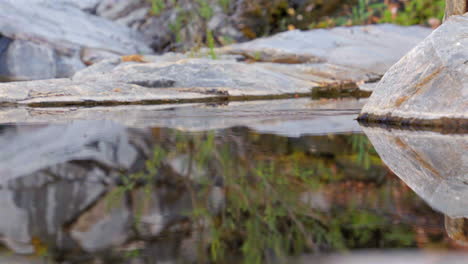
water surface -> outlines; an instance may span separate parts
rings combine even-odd
[[[349,263],[356,252],[373,251],[362,259],[369,261],[374,254],[383,259],[401,254],[407,259],[420,259],[430,253],[461,252],[466,250],[463,203],[453,205],[457,214],[443,208],[452,203],[449,196],[426,195],[437,192],[437,186],[447,186],[445,191],[457,190],[459,195],[465,193],[463,183],[466,140],[464,135],[415,134],[410,132],[366,129],[372,141],[364,134],[356,123],[345,128],[328,124],[321,130],[315,116],[309,119],[302,117],[288,120],[244,118],[251,121],[248,126],[242,125],[202,129],[193,122],[190,131],[177,125],[140,127],[124,126],[112,121],[72,121],[59,124],[37,122],[3,125],[0,129],[0,142],[4,151],[0,154],[0,216],[0,237],[3,245],[0,261],[22,263],[308,263]],[[351,124],[355,113],[349,109],[335,110],[325,109],[330,122],[335,115]],[[438,159],[440,155],[461,161],[450,167]],[[180,115],[151,120],[173,120],[186,122]],[[442,178],[434,184],[428,185],[432,178],[430,172]],[[216,116],[218,124],[227,111],[218,110]],[[433,144],[433,148],[421,149],[417,146]],[[431,255],[430,259],[443,259],[447,256]],[[411,175],[420,175],[415,181],[411,181]],[[450,255],[457,262],[461,257]],[[380,156],[390,165],[385,165]],[[398,170],[399,165],[407,170]]]

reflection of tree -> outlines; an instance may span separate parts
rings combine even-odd
[[[45,253],[55,259],[90,260],[100,259],[104,263],[124,263],[129,259],[137,259],[145,264],[179,259],[202,262],[225,262],[229,259],[239,262],[266,262],[308,252],[326,252],[362,248],[390,248],[424,246],[430,243],[445,243],[441,237],[442,220],[384,167],[366,138],[361,135],[304,136],[299,138],[290,138],[256,133],[244,128],[234,128],[217,132],[190,134],[167,129],[152,129],[152,135],[134,135],[131,141],[141,158],[137,158],[128,171],[120,170],[121,175],[108,182],[96,196],[79,211],[70,206],[71,220],[56,222],[62,233],[48,232],[47,224],[36,225],[29,231],[34,238],[33,245],[39,255]],[[15,199],[31,217],[31,223],[41,223],[42,219],[47,219],[50,205],[43,203],[52,191],[61,190],[61,202],[64,206],[73,204],[74,193],[60,184],[51,182],[49,191],[44,187],[14,193]],[[89,162],[72,162],[74,168],[79,168],[90,175],[93,168]],[[88,185],[78,184],[84,190],[90,190],[97,184],[91,181]],[[66,237],[72,243],[68,247],[56,238]],[[60,170],[55,178],[62,183]],[[57,209],[59,215],[66,211]],[[434,231],[427,231],[429,224]]]
[[[164,141],[155,149],[155,156],[146,163],[147,172],[130,176],[130,189],[136,187],[131,183],[151,175],[155,176],[166,173],[159,171],[175,160],[184,161],[177,169],[180,182],[190,193],[192,209],[189,215],[193,230],[197,230],[201,258],[209,252],[209,260],[220,261],[228,256],[243,256],[246,263],[258,263],[269,258],[278,258],[310,251],[344,250],[350,248],[389,247],[402,247],[415,246],[415,235],[411,226],[394,225],[389,217],[381,212],[378,205],[365,210],[359,204],[353,205],[353,193],[332,192],[334,188],[344,184],[348,191],[361,192],[363,183],[373,190],[379,190],[387,173],[367,139],[363,135],[341,136],[329,136],[291,139],[234,130],[221,133],[203,133],[192,135],[178,133],[163,136]],[[320,194],[326,197],[330,195],[344,194],[341,207],[319,206]],[[378,200],[390,190],[383,188],[383,193],[372,191],[375,197],[367,196],[369,205],[374,200]],[[213,197],[213,189],[220,189],[221,197],[217,202]],[[333,201],[335,197],[327,197],[328,201]],[[354,185],[362,187],[353,190]]]

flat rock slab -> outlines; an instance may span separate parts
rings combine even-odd
[[[100,65],[96,65],[77,73],[71,80],[84,83],[108,82],[132,84],[144,87],[148,91],[157,90],[161,88],[170,88],[174,90],[226,96],[257,96],[278,95],[298,93],[308,93],[316,84],[310,81],[298,79],[264,67],[258,64],[249,64],[226,60],[192,59],[188,58],[172,62],[128,63],[120,63],[112,67],[102,67],[110,62],[104,62]]]
[[[388,130],[380,128],[362,128],[371,141],[379,155],[388,167],[431,206],[436,209],[453,218],[468,217],[468,177],[466,173],[468,169],[468,135],[462,134],[441,134],[433,132],[420,132],[396,130]]]
[[[410,121],[429,120],[435,124],[454,121],[455,125],[463,123],[466,127],[468,116],[468,57],[468,39],[466,35],[468,28],[468,15],[463,16],[454,16],[449,19],[422,42],[413,49],[387,72],[376,88],[369,101],[362,110],[362,118],[375,121],[400,123],[402,119]]]
[[[310,94],[313,88],[320,84],[310,80],[297,78],[281,71],[277,71],[259,64],[250,64],[228,60],[190,59],[184,59],[173,61],[162,61],[146,63],[124,62],[119,60],[101,62],[79,72],[71,79],[58,79],[23,82],[0,83],[0,103],[9,104],[44,106],[61,105],[133,104],[190,101],[206,101],[237,98],[282,96],[300,94]]]
[[[61,124],[81,120],[109,120],[130,127],[144,128],[165,127],[194,132],[228,128],[239,126],[246,126],[256,131],[293,137],[309,134],[349,133],[362,131],[360,127],[354,119],[366,100],[346,99],[312,100],[308,98],[298,99],[265,100],[242,102],[216,103],[212,104],[198,103],[155,105],[137,105],[102,107],[50,107],[46,108],[36,107],[8,107],[0,110],[0,119],[3,124],[19,123],[24,124]]]
[[[150,89],[138,85],[119,82],[107,82],[103,81],[91,82],[75,82],[68,79],[52,79],[27,82],[16,82],[0,84],[0,103],[7,104],[30,105],[48,106],[55,105],[82,105],[115,104],[148,103],[177,102],[184,100],[196,100],[203,99],[208,101],[215,96],[208,93],[200,93],[195,90],[191,91],[179,89],[169,89],[165,88],[157,89]]]
[[[284,32],[271,37],[261,38],[250,42],[232,45],[221,49],[222,53],[241,54],[255,60],[261,61],[287,63],[307,63],[317,65],[329,65],[329,67],[340,67],[358,76],[367,74],[370,78],[382,75],[405,54],[429,34],[432,30],[419,26],[405,27],[388,24],[379,25],[344,27],[339,27],[331,29],[321,29],[306,31],[297,30]],[[340,79],[340,75],[334,77]]]

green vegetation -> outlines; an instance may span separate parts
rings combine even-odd
[[[207,21],[212,18],[214,12],[207,0],[197,0],[199,7],[198,11],[201,17],[205,19]]]
[[[432,26],[436,26],[441,22],[444,15],[445,4],[445,0],[417,0],[401,1],[387,5],[380,0],[357,0],[357,3],[348,10],[344,10],[340,15],[320,18],[317,22],[312,23],[309,28],[318,28],[340,26],[360,25],[364,24],[387,23],[393,23],[403,25],[411,25],[418,24]]]
[[[216,39],[212,31],[208,29],[207,24],[209,20],[214,16],[214,12],[208,0],[196,0],[195,2],[198,9],[192,10],[185,10],[181,8],[177,0],[150,0],[151,2],[153,15],[159,15],[166,9],[171,8],[176,11],[176,19],[168,24],[170,30],[174,36],[175,48],[179,45],[184,44],[185,40],[186,32],[183,32],[184,26],[188,23],[200,23],[203,28],[205,28],[205,36],[199,36],[199,45],[206,45],[209,49],[209,55],[212,59],[216,59],[217,57],[215,53]],[[229,8],[230,0],[220,0],[219,3],[223,10]],[[198,48],[193,46],[192,48]]]
[[[188,22],[188,13],[185,11],[179,8],[178,11],[179,11],[175,21],[174,23],[170,23],[169,26],[170,29],[173,34],[174,34],[175,38],[175,43],[178,44],[183,42],[182,34],[181,30],[184,23]]]
[[[403,25],[424,24],[428,24],[428,20],[432,18],[439,19],[440,21],[443,19],[445,7],[445,0],[414,0],[406,4],[403,10],[399,12],[393,17],[391,12],[386,9],[380,22],[395,23]]]
[[[316,5],[306,1],[300,4],[285,0],[252,0],[242,6],[242,12],[234,12],[231,0],[195,0],[190,6],[191,10],[186,10],[186,2],[175,0],[147,0],[151,2],[153,16],[159,16],[166,11],[176,11],[176,18],[167,23],[174,37],[172,49],[185,51],[204,46],[209,48],[209,57],[214,58],[214,48],[219,45],[225,45],[233,43],[234,39],[221,35],[213,29],[208,29],[207,25],[217,9],[212,6],[217,5],[226,14],[230,16],[236,13],[236,20],[242,21],[236,28],[247,38],[255,38],[269,35],[282,31],[296,29],[306,29],[384,23],[393,23],[403,25],[411,25],[418,24],[436,27],[441,23],[444,13],[445,0],[397,0],[393,1],[375,0],[343,0],[323,1]],[[184,25],[193,24],[189,29]]]
[[[153,155],[147,160],[143,171],[122,177],[121,184],[108,196],[110,204],[120,201],[125,193],[133,193],[135,212],[135,229],[140,231],[139,220],[144,204],[151,200],[151,193],[158,192],[158,186],[164,182],[172,182],[170,187],[191,195],[191,210],[184,213],[189,218],[198,241],[199,251],[199,262],[222,263],[229,258],[242,256],[243,263],[263,263],[267,258],[281,259],[309,252],[344,250],[351,248],[388,247],[403,247],[414,246],[414,231],[406,226],[395,226],[390,219],[374,210],[351,206],[355,201],[347,199],[345,208],[335,207],[328,209],[320,208],[312,196],[346,182],[381,182],[384,169],[368,139],[362,135],[312,137],[319,144],[325,144],[330,154],[323,153],[324,149],[318,149],[309,154],[309,147],[290,139],[268,135],[229,133],[217,134],[213,132],[192,134],[174,132],[165,136],[169,139],[155,147]],[[185,157],[180,173],[184,174],[176,177],[173,172],[168,172],[167,161]],[[212,196],[216,189],[220,196],[217,202]],[[143,190],[144,196],[134,194],[138,190]],[[135,252],[130,252],[125,255],[130,258]],[[339,153],[333,150],[336,143]],[[170,175],[170,179],[164,179],[165,175]]]
[[[211,30],[207,30],[207,34],[206,32],[207,37],[207,41],[208,47],[210,51],[210,57],[213,59],[217,59],[217,56],[215,52],[215,42],[212,31]]]
[[[383,10],[384,7],[385,9],[385,4],[381,3],[370,3],[369,0],[358,0],[358,3],[354,6],[352,8],[351,16],[351,20],[352,24],[363,24],[367,23],[376,10]]]
[[[230,1],[232,0],[218,0],[219,5],[221,6],[225,14],[226,12],[226,15],[229,11],[230,6],[231,2]]]
[[[154,15],[159,15],[166,7],[164,0],[153,0],[151,1],[152,7],[152,11]]]

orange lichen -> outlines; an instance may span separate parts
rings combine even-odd
[[[144,58],[144,56],[143,55],[135,54],[134,55],[130,55],[122,56],[121,58],[122,62],[138,62],[143,63],[147,62]]]

